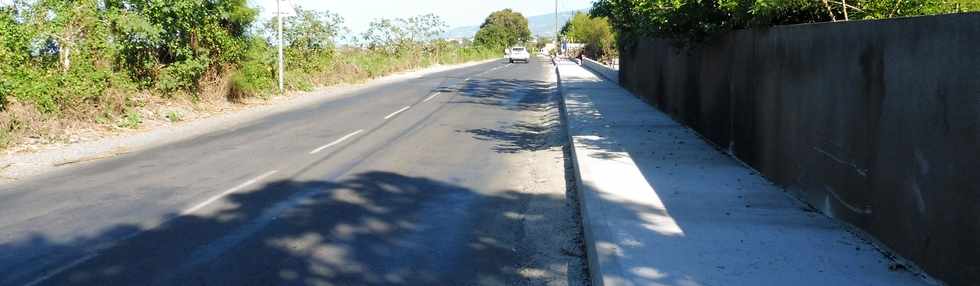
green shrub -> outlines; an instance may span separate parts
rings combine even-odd
[[[136,129],[142,124],[142,120],[141,116],[136,110],[130,109],[125,112],[116,125],[121,128]]]
[[[21,101],[33,103],[38,110],[47,114],[58,112],[60,109],[56,99],[61,88],[57,75],[52,75],[42,70],[27,68],[7,76],[11,79],[11,95]]]
[[[202,60],[186,60],[174,63],[162,69],[157,84],[157,88],[162,91],[166,92],[185,91],[196,91],[198,81],[208,66]]]
[[[230,100],[237,101],[249,97],[263,97],[274,91],[277,83],[276,74],[276,68],[275,51],[263,40],[255,38],[249,44],[248,51],[239,65],[237,69],[231,77],[231,88],[228,96]]]
[[[272,92],[275,88],[276,83],[265,71],[259,70],[262,67],[250,66],[246,66],[235,72],[231,78],[231,87],[229,98],[234,101],[239,101],[245,98],[252,97],[263,97],[268,93]]]
[[[606,57],[615,57],[617,53],[615,45],[615,35],[606,17],[592,17],[584,13],[578,12],[561,28],[561,34],[569,40],[574,42],[586,44],[584,52],[588,57],[595,59],[602,59]]]
[[[182,114],[176,111],[170,111],[166,114],[166,118],[171,122],[178,122],[183,120]]]

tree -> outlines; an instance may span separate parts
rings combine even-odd
[[[191,0],[119,0],[105,2],[118,12],[134,29],[124,29],[119,37],[123,40],[123,51],[121,55],[139,80],[145,83],[155,83],[160,90],[167,92],[179,90],[195,91],[198,82],[207,71],[218,73],[224,64],[236,63],[246,55],[248,44],[247,29],[255,19],[257,11],[247,5],[246,0],[229,0],[213,1]]]
[[[290,69],[296,68],[309,72],[316,71],[323,68],[333,55],[335,44],[335,38],[346,31],[343,18],[337,14],[326,11],[320,12],[300,8],[296,8],[296,16],[284,18],[283,27],[284,52],[286,56],[286,63]],[[274,44],[278,29],[278,17],[273,17],[264,24],[265,33],[268,37],[267,44]],[[256,47],[253,42],[253,48],[263,49],[260,47]]]
[[[308,10],[297,7],[295,17],[284,18],[283,29],[283,36],[285,44],[291,48],[309,51],[319,51],[332,49],[334,45],[334,38],[345,30],[343,18],[337,14],[326,11],[322,12],[318,12],[313,10]],[[277,17],[274,17],[264,24],[266,30],[266,34],[270,36],[269,42],[274,42],[270,39],[277,33]]]
[[[980,1],[972,0],[596,0],[590,13],[594,16],[607,17],[618,35],[630,39],[639,36],[647,36],[676,39],[684,41],[700,41],[717,34],[736,29],[777,25],[807,23],[843,20],[877,19],[906,16],[928,15],[959,12],[980,11]]]
[[[490,48],[501,48],[527,42],[531,36],[527,18],[520,13],[507,9],[494,12],[489,15],[481,26],[474,39],[475,44]]]
[[[592,17],[587,14],[579,12],[568,21],[561,30],[562,35],[572,42],[584,43],[586,45],[584,52],[589,58],[601,59],[614,56],[617,53],[615,45],[616,38],[607,18],[603,17]]]
[[[364,33],[362,37],[369,49],[380,51],[390,54],[402,52],[415,52],[429,42],[435,39],[444,32],[448,26],[439,16],[432,14],[426,14],[408,18],[384,19],[375,20],[369,24],[369,29]]]

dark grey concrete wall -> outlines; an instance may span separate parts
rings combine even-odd
[[[650,101],[823,212],[861,228],[904,257],[914,261],[932,275],[953,285],[980,285],[980,95],[980,13],[870,21],[782,26],[769,29],[736,31],[700,46],[680,50],[664,40],[646,39],[622,47],[620,84]]]

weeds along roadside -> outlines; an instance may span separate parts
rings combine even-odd
[[[257,62],[244,61],[239,67],[226,67],[227,73],[203,79],[201,85],[206,86],[195,92],[180,91],[166,94],[155,91],[113,87],[107,88],[97,99],[56,107],[56,112],[46,112],[30,101],[22,102],[15,97],[8,100],[0,114],[0,149],[11,147],[18,144],[70,142],[107,133],[113,133],[140,128],[147,119],[165,122],[178,122],[193,117],[198,117],[228,109],[230,105],[240,105],[255,101],[267,100],[277,94],[276,77],[273,67]],[[489,50],[459,48],[437,58],[408,55],[392,55],[362,50],[338,51],[336,55],[322,61],[320,66],[304,69],[287,68],[285,87],[287,91],[309,91],[315,88],[348,83],[357,83],[398,72],[426,67],[438,64],[454,64],[487,59],[499,55]]]
[[[0,9],[0,68],[0,150],[12,151],[12,146],[82,141],[113,133],[145,127],[146,123],[163,124],[205,116],[213,112],[237,108],[246,103],[268,99],[277,93],[276,52],[270,32],[276,19],[258,23],[255,10],[247,6],[244,0],[218,1],[216,5],[199,6],[199,1],[121,1],[118,6],[105,6],[94,0],[53,0],[28,3],[17,1]],[[443,32],[445,24],[433,14],[403,19],[377,21],[369,32],[383,37],[370,38],[352,47],[337,47],[336,40],[343,31],[342,18],[329,12],[299,10],[296,17],[287,18],[285,29],[286,90],[305,90],[342,83],[354,83],[397,72],[439,64],[454,64],[497,56],[496,49],[477,47],[467,43],[437,40],[432,36]]]

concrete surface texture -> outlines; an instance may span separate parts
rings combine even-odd
[[[567,190],[553,66],[541,59],[527,64],[510,64],[500,61],[429,74],[414,79],[380,84],[293,110],[234,125],[223,130],[110,159],[86,163],[8,185],[0,189],[0,285],[584,285],[585,268],[574,198]]]
[[[826,214],[853,224],[942,281],[955,285],[980,285],[980,194],[980,99],[980,13],[973,13],[870,21],[798,25],[733,32],[692,49],[680,50],[666,40],[644,39],[622,49],[621,85],[652,102],[661,109]]]
[[[573,63],[565,61],[558,64],[568,131],[571,138],[582,208],[582,216],[593,285],[928,285],[926,280],[911,272],[890,270],[891,260],[832,219],[810,210],[759,175],[700,139],[695,133],[613,83],[605,80]]]
[[[617,68],[612,68],[590,58],[584,57],[581,65],[594,72],[600,75],[607,80],[618,83],[619,81],[619,73]]]

